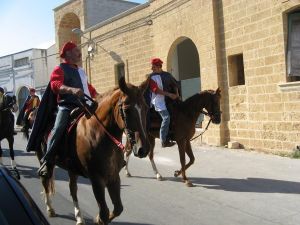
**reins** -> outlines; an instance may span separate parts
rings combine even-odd
[[[120,150],[124,151],[125,149],[124,145],[122,143],[109,133],[101,121],[98,117],[95,112],[91,112],[86,105],[82,103],[82,102],[78,97],[77,99],[80,104],[84,109],[90,116],[94,116],[99,124],[103,129],[104,131],[108,136]],[[85,94],[84,96],[91,101],[94,102],[94,100],[92,98]]]
[[[203,130],[205,131],[203,131],[198,135],[194,137],[191,139],[189,140],[192,141],[197,138],[201,136],[207,131],[210,124],[212,120],[211,116],[206,112],[202,110],[201,113],[205,115],[210,117],[210,119],[205,129]]]

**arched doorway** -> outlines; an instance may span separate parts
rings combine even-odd
[[[68,13],[64,15],[60,21],[58,27],[58,35],[57,33],[58,41],[58,45],[60,50],[61,48],[65,42],[70,41],[72,41],[79,45],[81,44],[81,39],[79,35],[72,32],[72,29],[77,28],[81,29],[80,21],[78,15],[77,15],[73,13]]]
[[[25,102],[25,101],[30,94],[29,89],[26,87],[24,86],[20,88],[17,98],[19,110],[22,108]]]
[[[198,92],[201,91],[200,68],[199,56],[198,51],[196,46],[192,40],[186,37],[180,37],[173,43],[170,49],[168,54],[167,65],[167,70],[172,73],[172,74],[180,83],[181,90],[182,100],[184,100]],[[201,115],[197,123],[197,126],[201,126],[201,122],[203,121],[203,115]]]

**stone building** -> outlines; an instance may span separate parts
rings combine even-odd
[[[95,85],[99,92],[103,92],[115,86],[119,76],[125,74],[127,80],[138,85],[144,79],[146,74],[150,72],[150,58],[159,56],[164,62],[164,69],[172,73],[181,83],[186,97],[200,90],[222,88],[222,125],[212,125],[202,138],[207,144],[224,145],[231,141],[237,141],[245,148],[280,153],[291,153],[300,142],[300,80],[299,74],[300,0],[262,0],[258,1],[238,0],[149,0],[146,4],[139,5],[103,21],[92,20],[95,10],[100,14],[107,10],[104,3],[108,4],[125,3],[121,0],[72,0],[55,9],[55,18],[57,51],[65,41],[71,39],[82,45],[83,51],[83,65],[87,70],[91,83]],[[83,32],[81,38],[71,31],[75,28],[80,28]]]

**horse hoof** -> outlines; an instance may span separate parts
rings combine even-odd
[[[159,174],[156,175],[158,181],[162,181],[163,179],[161,175]]]
[[[94,222],[96,225],[105,225],[102,221],[99,216],[99,214],[98,214],[95,219]]]
[[[179,172],[177,169],[174,173],[174,177],[178,177],[180,173]]]
[[[187,187],[193,187],[194,186],[193,183],[189,182],[191,181],[186,180],[185,183]]]
[[[48,217],[55,217],[56,215],[55,211],[53,210],[55,209],[51,209],[47,211],[48,215]]]
[[[130,173],[126,173],[126,177],[132,177]]]
[[[109,216],[109,222],[110,222],[117,216],[113,214],[115,213],[110,213]]]

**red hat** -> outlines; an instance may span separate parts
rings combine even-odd
[[[35,92],[36,90],[33,88],[29,88],[30,93],[31,92]]]
[[[153,58],[151,61],[152,65],[158,66],[162,66],[163,62],[161,59],[157,58]]]
[[[60,55],[61,58],[65,58],[65,55],[66,51],[72,50],[72,49],[77,47],[78,46],[74,43],[72,42],[69,42],[65,43],[61,50]]]

